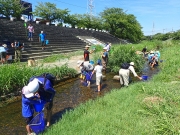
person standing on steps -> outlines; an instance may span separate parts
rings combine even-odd
[[[136,72],[135,71],[134,66],[134,62],[130,62],[129,64],[127,63],[122,65],[125,65],[120,67],[122,68],[119,70],[120,81],[121,87],[125,87],[124,86],[128,87],[129,83],[129,78],[130,72],[132,72],[134,76],[135,77],[136,77],[140,80],[142,80],[142,78],[138,76]]]
[[[33,41],[33,38],[34,28],[31,23],[30,23],[28,27],[27,26],[28,32],[28,39],[29,41]]]
[[[24,47],[24,45],[23,44],[16,41],[13,42],[15,43],[11,43],[11,47],[14,48],[15,54],[14,62],[15,61],[16,62],[20,61],[21,58],[22,50]]]
[[[45,46],[46,42],[45,44],[46,39],[45,41],[46,37],[46,36],[42,30],[41,33],[39,35],[39,42],[41,43],[42,49],[43,51],[45,48]]]

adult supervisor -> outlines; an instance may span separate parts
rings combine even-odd
[[[130,62],[128,69],[127,67],[126,69],[121,67],[120,71],[119,69],[120,83],[122,87],[124,86],[128,87],[129,83],[129,78],[130,72],[132,72],[134,76],[135,77],[136,77],[140,80],[142,80],[142,78],[138,76],[136,72],[135,71],[134,66],[134,62]]]

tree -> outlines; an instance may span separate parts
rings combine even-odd
[[[79,18],[78,20],[79,17],[78,16],[80,15],[76,14],[70,15],[70,14],[66,16],[64,22],[70,24],[71,24],[71,25],[74,29],[76,25],[77,26],[79,23]]]
[[[121,9],[119,8],[107,8],[102,12],[101,11],[100,15],[104,23],[105,29],[109,31],[110,31],[110,33],[120,38],[127,39],[133,42],[138,42],[143,36],[143,34],[141,30],[142,28],[136,19],[137,18],[133,15],[132,14],[128,15]]]
[[[19,20],[21,16],[21,15],[26,8],[22,5],[21,6],[20,0],[0,0],[0,14],[1,14],[7,18],[9,18],[11,16],[15,17]]]
[[[57,21],[61,23],[62,24],[68,15],[69,14],[69,10],[67,9],[61,10],[63,9],[58,9],[55,4],[49,2],[45,2],[45,3],[40,2],[36,7],[35,5],[35,9],[33,13],[34,15],[42,18],[43,19],[47,20],[51,23]]]
[[[56,9],[55,16],[55,21],[62,23],[61,24],[65,21],[63,20],[67,20],[66,19],[69,15],[69,10],[67,9],[62,10],[60,9]]]

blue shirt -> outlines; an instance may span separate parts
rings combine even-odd
[[[45,35],[46,34],[43,33],[39,34],[39,36],[41,41],[45,41]]]
[[[40,87],[39,92],[39,93],[41,100],[43,100],[47,102],[49,102],[53,100],[54,96],[56,91],[54,90],[53,85],[50,80],[47,79],[43,77],[37,77],[37,78],[39,82],[43,87]]]
[[[33,116],[34,112],[33,104],[38,103],[40,103],[38,101],[34,100],[31,98],[26,98],[23,94],[22,96],[22,116],[25,117],[29,117]]]

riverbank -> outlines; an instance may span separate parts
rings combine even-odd
[[[179,127],[180,123],[179,119],[180,111],[179,113],[180,103],[179,97],[180,95],[179,86],[180,82],[179,78],[180,76],[180,72],[179,52],[180,46],[176,43],[169,44],[162,44],[161,54],[161,58],[163,61],[160,65],[161,71],[147,82],[141,82],[135,83],[131,85],[127,88],[118,89],[114,89],[103,97],[92,100],[80,105],[72,111],[66,112],[58,122],[50,127],[44,134],[46,135],[60,133],[63,135],[96,134],[107,135],[112,134],[110,135],[125,134],[130,135],[145,134],[149,135],[162,134],[179,134],[180,129]],[[139,45],[134,45],[135,49],[143,48],[146,44],[141,44]],[[152,48],[158,44],[152,46],[150,42],[148,47]]]

